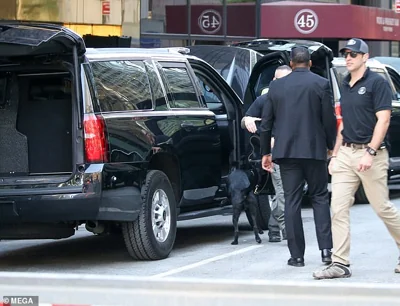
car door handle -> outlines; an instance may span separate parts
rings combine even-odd
[[[180,126],[182,127],[180,128],[189,129],[194,127],[194,124],[189,122],[182,122]]]

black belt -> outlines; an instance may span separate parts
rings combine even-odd
[[[349,147],[355,149],[366,149],[368,146],[368,144],[364,144],[350,143],[343,142],[342,145],[346,147]],[[385,148],[385,145],[383,144],[377,149],[380,150]]]

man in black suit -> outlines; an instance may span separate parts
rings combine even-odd
[[[312,202],[318,243],[323,263],[330,264],[332,243],[330,208],[329,204],[327,162],[327,151],[333,149],[336,135],[336,123],[331,88],[328,80],[315,74],[310,71],[311,63],[310,53],[306,47],[297,47],[291,50],[291,64],[293,72],[284,78],[271,82],[267,102],[264,106],[261,127],[261,140],[262,166],[267,171],[272,171],[272,160],[280,165],[285,199],[285,220],[288,245],[291,256],[288,262],[289,266],[304,267],[305,242],[301,214],[301,207],[304,184],[307,180],[309,195]],[[275,142],[271,157],[271,133],[274,127]]]

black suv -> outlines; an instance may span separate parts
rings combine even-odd
[[[81,224],[85,224],[88,231],[98,234],[121,230],[130,255],[135,259],[150,260],[166,258],[173,248],[178,221],[232,212],[226,201],[225,179],[232,166],[247,163],[246,135],[240,127],[243,111],[242,101],[220,75],[207,63],[197,58],[166,49],[87,49],[81,37],[64,27],[48,24],[18,23],[12,24],[2,22],[0,26],[0,239],[58,239],[72,236]],[[260,226],[267,230],[270,211],[269,205],[260,205]]]

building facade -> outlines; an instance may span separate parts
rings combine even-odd
[[[319,41],[324,43],[333,49],[336,54],[348,38],[359,37],[368,41],[371,49],[371,55],[399,56],[400,26],[400,14],[394,11],[395,0],[296,0],[292,1],[278,0],[1,0],[0,19],[36,21],[57,23],[65,25],[81,35],[89,34],[103,36],[132,36],[131,47],[158,47],[181,46],[200,44],[224,44],[257,38],[304,39]]]
[[[179,46],[193,44],[227,44],[238,41],[259,38],[304,39],[319,41],[324,43],[333,49],[336,54],[350,37],[359,37],[364,39],[369,43],[372,55],[399,56],[400,26],[400,15],[394,11],[395,0],[309,0],[305,1],[255,0],[141,0],[141,35],[142,41],[146,41],[148,46]]]
[[[131,36],[134,44],[139,44],[140,34],[140,0],[1,0],[0,19],[30,21],[46,22],[62,24],[83,36],[87,34],[102,36]]]

